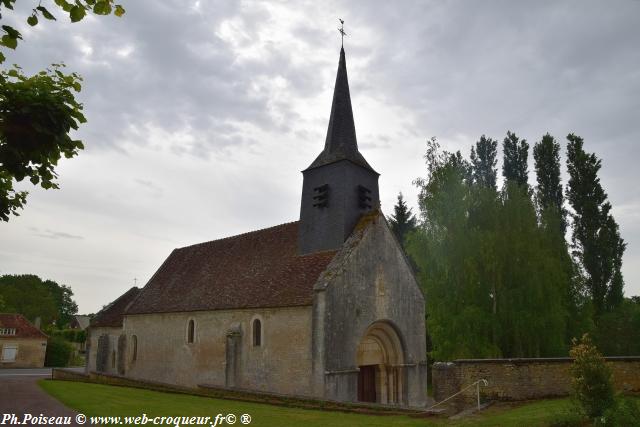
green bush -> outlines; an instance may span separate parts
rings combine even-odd
[[[67,367],[73,351],[72,345],[60,337],[53,336],[48,340],[45,358],[45,366],[50,367]]]
[[[572,348],[570,354],[574,361],[570,369],[572,380],[572,385],[574,396],[579,403],[586,416],[593,420],[602,417],[606,411],[614,406],[614,391],[611,380],[611,370],[601,355],[591,341],[586,333],[579,342],[574,339]]]

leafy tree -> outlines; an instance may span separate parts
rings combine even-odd
[[[539,220],[544,230],[550,246],[563,267],[564,274],[568,281],[563,288],[563,303],[567,309],[567,322],[566,341],[571,342],[572,338],[581,336],[592,329],[591,314],[589,302],[584,295],[584,278],[579,267],[571,257],[565,237],[567,226],[567,211],[564,204],[563,186],[561,182],[560,157],[560,145],[553,136],[547,133],[534,145],[533,152],[537,183],[535,191]]]
[[[76,101],[73,93],[81,90],[81,78],[77,73],[66,74],[62,73],[63,64],[53,64],[51,68],[26,77],[18,66],[0,73],[0,220],[8,221],[11,214],[17,215],[17,211],[25,206],[28,192],[14,190],[14,181],[21,181],[25,178],[45,189],[57,188],[55,168],[61,157],[72,158],[84,147],[81,141],[71,139],[68,135],[71,129],[78,129],[79,124],[86,122],[82,112],[82,105]],[[112,0],[77,0],[73,3],[63,0],[55,0],[56,7],[69,15],[71,22],[79,22],[90,11],[97,15],[124,15],[124,9]],[[23,38],[21,33],[9,25],[1,25],[3,33],[0,38],[0,48],[16,49],[19,41]],[[26,20],[30,26],[37,26],[40,18],[53,21],[55,17],[41,2],[35,3],[32,12]],[[16,0],[0,0],[0,17],[13,9]],[[0,50],[0,63],[4,62],[6,56]]]
[[[602,353],[608,356],[634,356],[640,354],[640,305],[635,303],[630,299],[625,298],[616,308],[611,311],[602,314],[598,320],[598,324],[594,333],[594,339]]]
[[[600,182],[598,175],[602,162],[592,153],[586,153],[583,148],[583,139],[570,133],[567,137],[569,141],[567,149],[567,165],[570,177],[567,193],[567,197],[573,209],[573,234],[572,238],[574,253],[586,274],[586,285],[593,303],[596,317],[620,304],[622,300],[624,282],[621,271],[622,258],[626,245],[620,235],[618,226],[611,213],[611,205],[607,200],[607,196]]]
[[[576,399],[580,404],[584,412],[589,418],[594,419],[601,417],[607,410],[614,405],[614,391],[611,379],[612,374],[610,369],[587,334],[584,334],[580,341],[574,339],[572,348],[570,354],[574,361],[570,369],[573,392]]]
[[[43,325],[49,325],[55,322],[57,326],[62,326],[70,321],[70,316],[77,313],[77,304],[72,300],[73,293],[69,287],[50,280],[43,281],[37,275],[5,275],[0,277],[0,296],[5,302],[5,311],[19,313],[32,321],[37,317],[41,317]]]
[[[468,215],[470,203],[470,187],[465,178],[465,169],[460,167],[454,154],[439,152],[437,144],[433,140],[427,151],[428,177],[414,181],[420,187],[419,204],[422,220],[419,232],[410,235],[407,246],[409,253],[418,265],[418,276],[427,293],[428,329],[433,341],[433,356],[438,360],[465,357],[490,357],[498,354],[498,350],[492,345],[489,333],[491,329],[491,318],[488,314],[490,307],[488,293],[469,284],[471,277],[463,266],[470,266],[469,260],[475,256],[475,236],[469,228]]]
[[[439,146],[429,145],[427,152],[428,177],[414,181],[419,186],[420,228],[408,240],[408,250],[418,265],[419,279],[427,291],[428,328],[433,340],[433,357],[439,360],[474,357],[502,357],[551,356],[565,354],[565,328],[566,314],[560,295],[565,277],[557,259],[553,255],[543,232],[539,227],[534,206],[529,194],[511,181],[501,195],[484,179],[476,179],[481,175],[496,176],[495,167],[481,167],[465,162],[460,153],[438,152]],[[487,163],[495,166],[495,158]]]
[[[569,279],[562,267],[561,260],[555,256],[553,242],[549,239],[544,228],[540,227],[528,183],[528,143],[508,131],[503,143],[503,174],[505,181],[501,194],[500,221],[495,230],[499,243],[498,256],[502,264],[501,277],[502,288],[498,298],[502,299],[502,309],[499,314],[502,331],[500,347],[504,356],[513,357],[559,355],[565,351],[566,308],[562,297]],[[538,334],[539,329],[547,331],[544,337]]]
[[[417,225],[417,220],[415,216],[404,200],[402,193],[400,192],[397,199],[397,203],[394,207],[394,214],[387,218],[391,226],[392,230],[403,247],[405,247],[407,233],[414,231]]]
[[[511,181],[515,182],[517,186],[524,188],[528,188],[528,152],[529,146],[525,139],[520,140],[515,133],[508,131],[506,137],[503,141],[503,164],[502,169],[503,175],[506,181]]]
[[[438,360],[484,357],[545,357],[565,355],[572,338],[593,330],[604,349],[613,348],[617,351],[632,351],[631,345],[621,348],[608,340],[614,335],[624,342],[636,342],[635,301],[624,302],[625,309],[601,316],[597,327],[592,320],[593,308],[591,293],[586,292],[589,277],[572,258],[563,232],[562,207],[563,203],[559,164],[559,149],[551,136],[547,135],[535,147],[536,170],[545,172],[539,174],[535,201],[524,174],[528,169],[526,142],[509,132],[505,141],[505,184],[499,193],[496,188],[496,142],[483,136],[473,148],[471,162],[467,162],[460,153],[442,151],[434,138],[428,142],[426,155],[427,177],[414,180],[419,189],[419,227],[407,238],[407,250],[418,267],[418,278],[427,293],[427,324],[433,343],[431,355]],[[602,242],[609,244],[610,252],[601,252],[602,263],[611,266],[610,290],[603,300],[609,311],[616,305],[613,298],[624,285],[619,273],[624,245],[613,217],[607,214],[598,234]],[[605,334],[616,327],[619,334]]]
[[[475,147],[472,147],[470,157],[473,170],[473,178],[476,183],[486,187],[495,189],[497,184],[497,171],[496,167],[497,161],[497,141],[482,135],[479,141],[477,141]]]
[[[58,312],[57,315],[57,326],[62,327],[68,326],[74,316],[78,311],[78,307],[76,303],[72,298],[73,296],[73,292],[69,286],[63,285],[58,285],[55,281],[48,280],[43,283],[49,288],[56,302]]]
[[[498,313],[501,330],[499,345],[504,357],[532,357],[555,356],[566,354],[565,337],[567,312],[564,303],[563,296],[569,280],[561,262],[555,255],[554,249],[542,228],[538,224],[535,207],[528,191],[523,191],[523,187],[514,180],[507,180],[503,191],[500,212],[500,224],[495,233],[499,243],[497,253],[498,261],[501,265],[500,278],[501,287],[497,296],[500,306]],[[538,332],[545,331],[544,335]]]
[[[5,275],[0,277],[0,295],[4,299],[7,311],[21,314],[31,321],[40,316],[44,325],[49,324],[55,320],[57,316],[57,309],[54,297],[38,276],[32,275]]]
[[[71,129],[78,129],[79,124],[86,122],[82,112],[82,105],[75,100],[73,91],[79,92],[81,78],[76,74],[65,75],[60,71],[61,65],[54,65],[54,67],[30,77],[24,76],[18,67],[0,73],[0,219],[8,221],[10,212],[16,214],[16,210],[23,207],[26,201],[27,191],[14,191],[13,182],[27,178],[35,185],[40,185],[43,189],[57,188],[55,167],[62,156],[69,158],[74,157],[84,147],[81,141],[72,139],[69,135]]]

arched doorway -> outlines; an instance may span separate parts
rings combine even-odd
[[[404,381],[403,374],[404,354],[401,339],[392,325],[387,322],[380,321],[372,324],[365,333],[358,346],[356,363],[359,369],[358,378],[358,400],[365,402],[374,402],[386,404],[401,404],[404,398],[403,393]]]

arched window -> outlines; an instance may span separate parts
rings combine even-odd
[[[138,336],[134,335],[132,337],[132,361],[136,361],[137,359],[137,337]]]
[[[114,368],[116,367],[116,354],[115,349],[112,353],[111,367]]]
[[[253,324],[253,345],[256,346],[261,346],[262,336],[261,325],[261,321],[258,319],[254,319]]]
[[[193,319],[191,319],[188,324],[187,341],[188,343],[192,343],[194,342],[195,332],[195,323]]]

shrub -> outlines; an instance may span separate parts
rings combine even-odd
[[[45,366],[52,367],[67,367],[73,350],[71,345],[61,337],[54,336],[49,338],[46,351],[45,360]]]
[[[611,408],[614,404],[614,390],[611,381],[611,370],[586,333],[579,342],[574,339],[572,348],[569,354],[575,359],[570,369],[572,379],[572,385],[574,396],[579,403],[585,414],[591,419],[601,418],[607,410]]]

